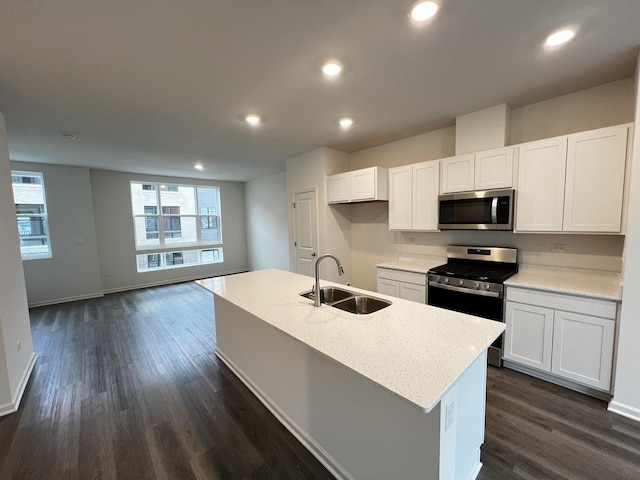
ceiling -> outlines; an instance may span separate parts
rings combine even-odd
[[[71,165],[139,173],[244,181],[284,170],[284,159],[324,146],[350,152],[455,124],[455,117],[505,102],[514,108],[578,90],[633,76],[640,43],[640,0],[440,0],[440,12],[428,23],[416,28],[406,15],[411,2],[400,0],[68,0],[46,1],[0,0],[0,110],[6,118],[11,160]],[[551,50],[541,47],[547,33],[566,25],[578,27],[578,36],[567,45]],[[337,81],[327,81],[320,73],[320,64],[329,57],[341,59],[346,69]],[[240,118],[250,111],[265,116],[266,122],[254,129]],[[336,125],[341,116],[352,116],[356,123],[347,131]],[[61,136],[64,131],[77,135],[74,141]],[[206,167],[199,173],[192,166],[199,161]]]

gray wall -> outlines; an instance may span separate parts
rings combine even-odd
[[[246,222],[248,244],[248,262],[251,269],[256,270],[270,268],[289,270],[289,240],[287,230],[288,201],[286,190],[286,174],[282,172],[277,174],[266,176],[247,182],[245,186]]]
[[[92,199],[89,169],[76,167],[18,162],[12,162],[12,170],[42,172],[44,180],[52,254],[52,258],[24,260],[24,267],[28,299],[31,306],[56,302],[68,301],[102,295]]]
[[[22,261],[19,245],[17,223],[11,183],[11,171],[4,118],[0,113],[0,249],[2,253],[0,265],[0,416],[14,411],[19,396],[28,379],[27,375],[34,359]]]
[[[210,277],[219,274],[241,271],[248,269],[246,238],[246,230],[244,196],[244,183],[234,182],[203,181],[194,179],[154,176],[99,170],[90,170],[96,230],[98,241],[98,258],[100,267],[102,288],[105,293],[198,278]],[[220,186],[224,262],[212,264],[138,273],[136,267],[136,254],[130,194],[130,181],[147,181],[167,183]]]

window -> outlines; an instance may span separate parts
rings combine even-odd
[[[47,216],[46,201],[44,189],[44,182],[42,173],[12,171],[12,184],[17,220],[22,259],[51,258],[51,252]]]
[[[219,262],[223,262],[220,216],[219,188],[187,185],[171,185],[136,182],[131,182],[131,199],[135,233],[136,249],[147,251],[137,255],[138,271],[144,271]],[[202,248],[203,246],[216,248]]]

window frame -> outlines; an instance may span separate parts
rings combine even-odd
[[[137,269],[138,273],[193,266],[198,266],[224,262],[222,222],[221,190],[219,186],[131,180],[130,185],[130,198],[133,222]],[[181,187],[188,187],[193,189],[194,213],[180,214],[180,206],[170,205],[162,206],[162,192],[177,193]],[[132,185],[140,185],[145,194],[155,193],[155,205],[142,205],[143,213],[134,215],[133,192]],[[155,219],[157,223],[157,238],[148,238],[150,231],[143,232],[147,240],[158,240],[156,245],[139,245],[139,239],[144,243],[145,238],[138,238],[138,227],[137,222],[139,218],[144,219],[145,230],[149,218]],[[199,263],[173,264],[168,264],[166,256],[173,253],[197,252]],[[186,219],[194,219],[196,238],[194,242],[174,243],[167,243],[166,240],[179,239],[185,228]],[[200,198],[198,194],[198,189],[209,189],[215,191],[216,201],[215,205],[217,213],[211,213],[212,208],[200,206]],[[139,256],[147,256],[147,263],[151,255],[158,255],[160,259],[159,266],[140,269]],[[203,223],[214,226],[218,233],[217,241],[203,241],[203,230],[211,229],[203,227]],[[212,256],[212,260],[204,261],[205,251],[216,251]],[[180,228],[167,230],[166,225],[176,226],[176,218]],[[155,213],[151,213],[152,208]]]
[[[47,200],[44,175],[42,172],[19,170],[11,170],[12,195],[14,198],[14,208],[16,212],[16,223],[20,245],[19,244],[22,260],[35,260],[53,258],[53,250],[51,240],[51,234],[49,226],[49,210],[47,204]],[[17,203],[15,197],[15,191],[13,187],[14,183],[13,176],[39,178],[40,182],[36,183],[42,189],[43,207],[43,211],[39,213],[22,214],[18,212],[18,205],[32,205],[28,204]],[[20,233],[20,228],[19,219],[23,217],[32,218],[40,218],[44,228],[44,235],[39,235],[46,238],[47,253],[34,255],[25,255],[23,248],[28,246],[22,244],[22,236]],[[32,204],[35,205],[42,205],[40,204]]]

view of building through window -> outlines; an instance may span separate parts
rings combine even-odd
[[[47,214],[43,175],[41,173],[12,171],[12,186],[16,211],[21,253],[23,259],[51,258],[51,250],[47,218]]]
[[[148,182],[131,182],[131,196],[136,244],[136,250],[145,252],[137,254],[137,268],[138,272],[210,263],[223,262],[222,241],[220,225],[220,211],[219,188],[184,185],[170,185]]]

